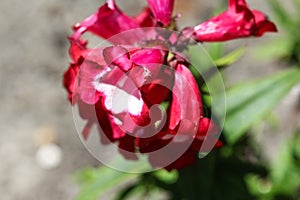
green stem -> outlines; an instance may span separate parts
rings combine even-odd
[[[212,194],[213,190],[212,186],[214,181],[214,177],[215,163],[216,153],[212,151],[209,155],[202,159],[198,159],[193,165],[185,168],[179,171],[179,177],[176,188],[177,190],[176,196],[181,196],[181,198],[173,198],[176,199],[199,200],[212,200]]]

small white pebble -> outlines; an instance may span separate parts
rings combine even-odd
[[[59,166],[62,160],[62,153],[61,149],[58,145],[54,144],[48,144],[40,146],[36,153],[36,160],[39,166],[44,169],[50,170],[55,168]]]

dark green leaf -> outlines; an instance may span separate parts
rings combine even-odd
[[[177,198],[174,197],[173,199],[180,199],[197,200],[201,199],[202,200],[210,200],[212,196],[214,188],[213,187],[213,182],[215,170],[215,159],[216,157],[215,152],[211,152],[209,155],[204,158],[198,160],[193,165],[180,170],[179,173],[179,178],[175,188],[174,189],[173,193]]]

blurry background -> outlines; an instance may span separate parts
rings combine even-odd
[[[79,189],[71,174],[83,167],[100,165],[85,149],[81,143],[74,126],[71,108],[62,85],[62,73],[67,69],[69,61],[67,36],[71,34],[71,25],[83,19],[93,13],[103,1],[63,0],[41,0],[37,1],[3,0],[0,3],[0,42],[2,49],[0,56],[0,112],[0,192],[2,200],[33,200],[37,199],[50,200],[63,200],[74,199]],[[238,82],[269,75],[288,66],[273,59],[263,59],[257,54],[255,49],[261,45],[274,40],[283,36],[284,31],[277,34],[267,34],[264,38],[232,41],[226,47],[228,51],[243,45],[247,45],[247,50],[244,56],[231,67],[226,70],[226,83],[229,85]],[[300,125],[299,98],[299,86],[293,89],[289,94],[275,109],[276,128],[263,124],[256,127],[260,133],[256,136],[264,145],[264,152],[268,158],[276,157],[278,148],[283,140]],[[182,11],[183,15],[179,22],[180,26],[189,25],[195,25],[212,16],[214,10],[221,7],[219,3],[225,4],[225,1],[194,0],[177,0],[174,14]],[[50,169],[45,168],[36,158],[39,148],[50,142],[57,144],[61,151],[61,162],[58,161],[58,166]],[[142,0],[128,0],[126,1],[117,1],[118,5],[130,14],[136,14],[146,3]],[[269,14],[270,18],[275,21],[265,1],[249,1],[250,6]]]

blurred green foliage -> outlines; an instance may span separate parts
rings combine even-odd
[[[272,109],[290,90],[294,86],[300,81],[300,70],[296,69],[291,69],[279,73],[259,80],[254,80],[250,82],[237,84],[226,91],[227,113],[225,125],[225,135],[228,140],[228,142],[233,143],[237,142],[240,137],[242,137],[247,130],[256,123],[261,121],[265,117],[269,114]]]
[[[300,8],[300,0],[287,1],[292,4],[287,6],[285,1],[271,0],[267,0],[268,3],[271,9],[275,19],[278,28],[280,33],[273,41],[260,46],[253,51],[255,51],[255,55],[263,59],[272,59],[276,58],[286,63],[294,65],[294,64],[299,65],[300,63],[300,39],[299,35],[300,29],[300,16],[299,12]],[[291,5],[292,9],[288,7]]]
[[[284,32],[283,36],[267,44],[262,45],[255,49],[256,55],[269,59],[275,60],[279,58],[293,69],[283,70],[269,77],[244,83],[238,83],[230,88],[226,88],[227,116],[224,129],[221,136],[223,147],[212,152],[203,159],[198,159],[194,165],[178,171],[169,172],[162,170],[139,175],[120,172],[115,171],[106,167],[84,169],[76,174],[82,189],[78,196],[77,200],[95,200],[109,191],[115,189],[118,184],[123,186],[115,196],[115,200],[136,199],[206,200],[300,200],[300,130],[285,140],[281,145],[275,160],[268,162],[261,154],[259,145],[250,134],[253,127],[270,115],[275,105],[296,85],[300,83],[300,4],[300,0],[292,0],[297,12],[293,13],[286,10],[282,2],[275,0],[267,0],[277,20],[276,23],[280,23],[279,29]],[[215,43],[208,46],[207,50],[217,67],[222,70],[229,66],[242,56],[245,50],[243,47],[225,55],[224,44]],[[190,54],[192,62],[201,65],[201,73],[195,66],[191,66],[191,70],[196,78],[203,93],[203,98],[206,108],[210,110],[210,94],[202,80],[200,74],[210,72],[212,77],[215,71],[211,71],[211,62],[206,55],[196,55]]]
[[[127,186],[120,190],[116,197],[117,200],[131,199],[133,197],[138,197],[147,196],[147,199],[157,199],[161,193],[167,194],[164,198],[175,200],[180,200],[185,199],[192,200],[196,199],[207,200],[213,199],[217,200],[254,199],[268,200],[275,199],[299,199],[300,179],[300,133],[296,134],[297,137],[287,140],[281,151],[282,155],[278,155],[276,162],[272,163],[268,163],[261,158],[257,149],[253,146],[257,144],[252,141],[249,131],[254,124],[264,119],[268,113],[270,113],[275,104],[280,101],[291,88],[296,84],[300,82],[300,70],[296,68],[295,69],[285,70],[269,77],[233,86],[227,89],[227,118],[222,136],[224,147],[214,151],[206,157],[202,159],[198,159],[194,165],[178,171],[173,171],[170,173],[164,170],[143,174],[139,176],[136,174],[129,174],[115,171],[106,167],[102,167],[95,169],[85,169],[77,174],[78,179],[82,186],[82,190],[78,197],[78,200],[95,200],[101,194],[114,189],[118,185],[130,182]],[[240,53],[234,52],[228,55],[237,55],[233,56],[225,55],[227,62],[231,63],[240,57]],[[217,58],[218,61],[224,58]],[[211,105],[206,104],[207,108]],[[252,155],[248,155],[250,151]]]

